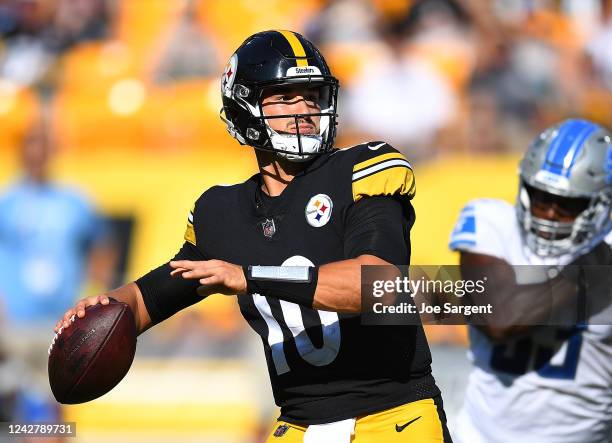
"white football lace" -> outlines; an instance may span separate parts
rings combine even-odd
[[[54,345],[56,342],[59,336],[62,332],[64,328],[63,325],[54,336],[52,341],[48,350],[48,354],[50,355]],[[75,319],[75,314],[73,314],[70,319],[70,323],[74,323]]]

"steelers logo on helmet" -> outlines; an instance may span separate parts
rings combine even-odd
[[[324,194],[317,194],[310,199],[305,209],[305,214],[307,222],[314,227],[322,227],[328,223],[332,215],[333,203],[330,197]]]
[[[234,81],[236,75],[238,58],[237,54],[233,54],[227,64],[222,77],[221,86],[222,95],[227,97],[231,97],[232,93],[232,89]]]

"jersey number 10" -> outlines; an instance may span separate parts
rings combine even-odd
[[[283,330],[289,331],[299,354],[303,360],[315,366],[325,366],[334,361],[339,352],[341,336],[338,314],[334,312],[322,311],[317,311],[322,329],[323,344],[320,348],[315,347],[307,333],[302,316],[300,306],[283,300],[279,300],[283,318],[286,327],[282,327],[272,313],[267,299],[259,294],[252,294],[253,300],[258,311],[268,326],[268,335],[267,339],[277,374],[281,375],[290,371],[285,352],[285,341]]]

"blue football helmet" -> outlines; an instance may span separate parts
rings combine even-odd
[[[570,119],[546,129],[532,142],[520,164],[519,192],[516,207],[518,220],[525,242],[531,251],[542,257],[556,257],[567,254],[577,254],[602,240],[612,227],[611,219],[612,189],[612,134],[604,128],[586,120]],[[536,201],[556,205],[563,210],[576,216],[572,221],[559,221],[533,216],[532,207]]]

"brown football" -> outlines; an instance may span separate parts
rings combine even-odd
[[[70,327],[61,329],[55,336],[49,349],[48,372],[51,389],[57,401],[64,404],[75,404],[90,401],[107,393],[121,381],[128,371],[133,360],[136,348],[136,327],[134,317],[128,305],[111,299],[108,305],[97,304],[86,308],[86,314],[84,318],[73,317]]]

